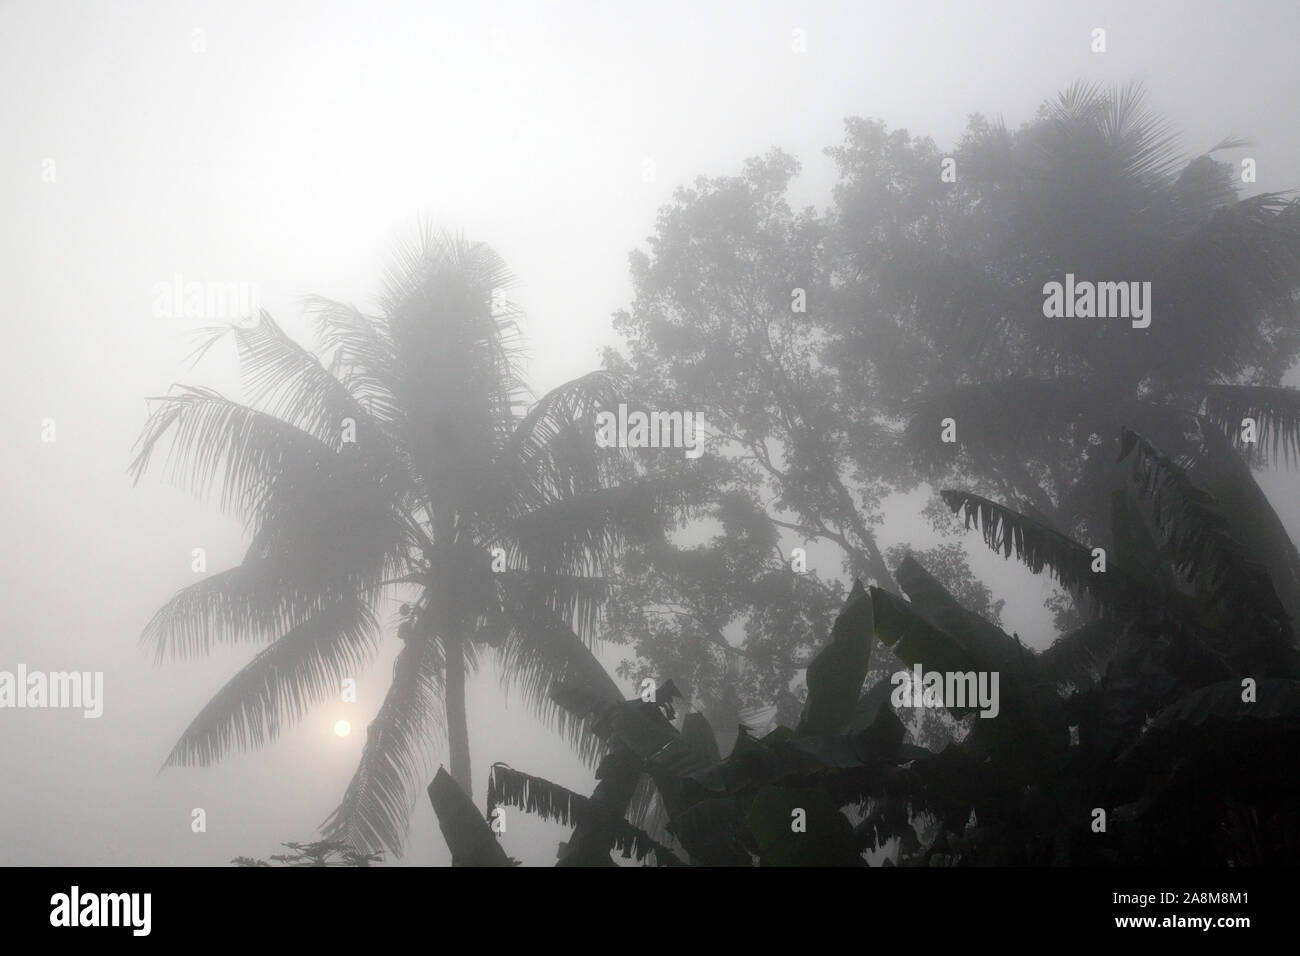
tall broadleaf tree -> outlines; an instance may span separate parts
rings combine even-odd
[[[596,447],[595,415],[624,397],[617,377],[601,371],[568,382],[530,404],[522,382],[516,311],[502,296],[513,280],[489,246],[425,229],[392,262],[376,316],[325,298],[311,298],[320,351],[302,348],[264,312],[254,324],[209,330],[203,351],[227,334],[234,336],[248,394],[246,405],[204,387],[177,387],[155,402],[130,469],[137,480],[153,463],[166,464],[169,477],[244,519],[250,544],[242,562],[183,589],[154,614],[143,635],[159,662],[191,658],[223,645],[252,644],[261,648],[196,717],[170,752],[165,766],[213,764],[233,750],[264,746],[374,656],[386,631],[402,639],[389,690],[369,730],[359,767],[323,833],[363,852],[401,852],[411,808],[445,736],[452,778],[472,793],[465,686],[485,653],[496,655],[504,684],[520,693],[544,722],[567,735],[585,757],[595,759],[599,743],[582,723],[552,703],[546,692],[559,679],[615,700],[623,694],[592,653],[606,592],[603,576],[617,549],[630,540],[652,540],[660,533],[661,509],[673,505],[663,483],[636,480],[621,451]]]
[[[631,555],[618,582],[618,635],[637,652],[625,671],[641,679],[672,675],[717,728],[725,750],[742,722],[753,729],[798,717],[800,675],[824,638],[844,597],[822,560],[798,558],[792,548],[839,555],[847,575],[896,588],[876,536],[888,477],[904,485],[911,479],[886,428],[870,424],[870,398],[861,379],[846,383],[825,357],[824,310],[830,294],[825,220],[812,209],[792,210],[785,193],[801,167],[778,149],[748,162],[739,176],[696,179],[661,210],[648,250],[630,255],[636,301],[614,321],[625,348],[606,352],[606,367],[627,376],[658,408],[699,412],[708,424],[709,453],[697,462],[666,454],[647,460],[647,468],[664,476],[707,473],[709,481],[691,501],[692,526],[681,539]]]
[[[747,163],[740,176],[697,180],[662,211],[648,250],[631,256],[636,299],[617,324],[627,343],[606,360],[667,406],[703,410],[719,438],[711,466],[721,477],[695,514],[743,532],[715,546],[644,556],[621,581],[642,673],[673,675],[688,692],[713,698],[710,716],[725,729],[735,712],[791,693],[826,621],[827,553],[844,555],[844,570],[894,592],[893,561],[875,541],[891,492],[952,483],[1017,505],[1069,536],[1114,550],[1109,513],[1121,427],[1137,429],[1187,469],[1229,511],[1292,616],[1300,615],[1300,558],[1250,468],[1270,458],[1290,462],[1300,447],[1300,398],[1280,382],[1300,354],[1300,205],[1275,194],[1245,196],[1238,167],[1219,158],[1242,143],[1225,139],[1200,155],[1183,155],[1171,126],[1148,107],[1139,85],[1110,89],[1079,83],[1047,102],[1033,120],[1014,130],[976,115],[953,150],[870,119],[850,118],[842,143],[828,151],[841,173],[828,211],[791,210],[787,197],[799,164],[779,151]],[[1043,285],[1071,274],[1088,281],[1151,281],[1152,325],[1137,330],[1125,319],[1046,319]],[[1090,608],[1057,594],[1058,627],[1066,631],[1088,619]],[[763,598],[780,592],[799,620],[773,628]],[[792,573],[791,547],[821,545],[806,574]],[[956,560],[938,574],[954,593],[970,573]],[[956,532],[940,502],[925,509],[940,531]],[[725,631],[734,647],[691,640],[691,633]],[[1248,416],[1257,422],[1258,442],[1246,446],[1240,426]],[[954,418],[957,442],[942,442],[942,421]],[[681,570],[711,558],[708,575]]]

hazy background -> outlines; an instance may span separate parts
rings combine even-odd
[[[263,304],[291,333],[305,329],[297,297],[312,292],[370,307],[393,242],[411,235],[419,215],[492,244],[518,274],[537,393],[596,366],[598,348],[615,342],[608,317],[632,297],[625,256],[652,232],[656,209],[693,177],[738,174],[744,159],[779,145],[804,163],[795,202],[825,206],[835,170],[821,150],[839,142],[845,116],[872,116],[951,146],[975,110],[1017,126],[1073,79],[1145,80],[1151,105],[1168,115],[1195,153],[1231,134],[1254,140],[1260,192],[1300,187],[1300,4],[1278,2],[954,3],[377,3],[0,3],[0,298],[8,357],[0,419],[8,442],[1,494],[0,669],[104,670],[106,706],[98,721],[64,710],[0,710],[0,864],[223,864],[238,853],[266,857],[284,840],[308,841],[343,793],[386,685],[397,639],[359,680],[358,704],[324,704],[272,746],[207,769],[157,771],[172,744],[209,696],[251,655],[251,648],[158,668],[136,642],[149,615],[192,577],[190,549],[204,546],[213,571],[243,556],[238,524],[151,476],[132,489],[125,468],[146,414],[145,399],[182,380],[236,392],[234,346],[227,341],[191,370],[189,322],[152,317],[152,286],[180,272],[186,280],[257,283]],[[493,677],[483,673],[470,687],[470,723],[477,803],[496,759],[588,792],[592,775],[518,705],[505,709]],[[1037,647],[1051,639],[1042,583],[977,547],[971,563],[1007,601],[1005,624]],[[550,864],[563,829],[512,814],[508,851],[530,864]],[[449,862],[426,799],[418,802],[404,864]],[[1300,530],[1297,481],[1282,471],[1261,479],[1294,537]],[[902,506],[881,539],[926,541]],[[1107,29],[1108,53],[1089,53],[1090,29]],[[40,421],[55,418],[58,441],[42,444]],[[207,811],[207,833],[191,833],[191,810]],[[806,30],[807,53],[791,51],[793,29]],[[341,740],[330,729],[343,717],[355,731]]]

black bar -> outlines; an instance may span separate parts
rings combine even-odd
[[[1192,935],[1231,941],[1253,931],[1284,932],[1294,919],[1293,871],[1272,869],[1179,871],[1164,870],[917,868],[872,870],[762,871],[653,870],[622,874],[615,886],[599,871],[572,869],[546,875],[519,868],[496,876],[460,868],[373,867],[363,871],[232,868],[36,868],[7,871],[13,887],[0,904],[0,921],[10,939],[47,935],[52,941],[75,932],[79,942],[136,941],[295,941],[400,938],[428,930],[463,928],[504,940],[515,933],[567,934],[571,945],[611,939],[601,927],[636,937],[637,930],[674,933],[670,912],[703,906],[691,920],[675,926],[686,938],[697,918],[729,933],[767,932],[864,932],[890,924],[906,933],[951,934],[965,924],[1002,941],[1087,938],[1184,939]],[[132,926],[52,926],[57,894],[68,896],[75,885],[83,905],[88,894],[150,893],[148,936],[136,934]],[[1246,918],[1248,925],[1201,927],[1176,922]],[[1154,919],[1154,925],[1118,925],[1130,919]]]

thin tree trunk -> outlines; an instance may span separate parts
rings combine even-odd
[[[445,698],[450,765],[450,775],[473,800],[473,795],[465,691],[465,661],[462,643],[459,637],[444,636],[446,660]]]
[[[902,591],[888,567],[880,550],[873,536],[868,533],[864,540],[867,555],[869,572],[876,580],[879,587],[886,591],[902,596]]]

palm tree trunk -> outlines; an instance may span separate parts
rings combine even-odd
[[[473,795],[465,691],[465,661],[462,640],[458,637],[445,637],[444,642],[446,657],[445,699],[450,763],[450,775],[473,800]]]

